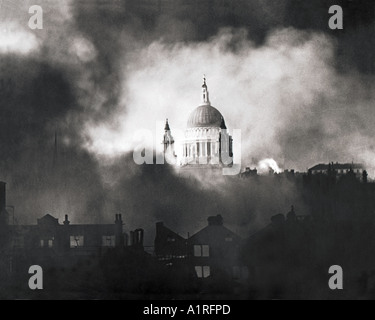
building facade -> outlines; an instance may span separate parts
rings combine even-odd
[[[196,108],[190,115],[187,122],[187,127],[185,131],[185,138],[182,144],[182,159],[180,162],[182,168],[202,168],[229,167],[233,165],[233,139],[229,134],[223,117],[219,110],[212,106],[209,97],[209,93],[205,77],[202,87],[202,104]],[[167,119],[165,128],[165,132],[163,141],[165,158],[173,159],[175,157],[174,150],[174,141]]]
[[[160,221],[156,226],[155,251],[158,260],[171,267],[177,265],[185,264],[189,273],[193,278],[221,283],[227,281],[239,281],[244,282],[248,277],[248,268],[240,261],[239,252],[242,243],[242,239],[236,234],[224,226],[223,219],[220,215],[209,217],[207,226],[187,239],[182,237],[166,227]]]
[[[316,165],[308,170],[308,172],[314,175],[319,174],[327,174],[332,173],[334,174],[338,177],[345,175],[349,173],[353,173],[356,177],[361,178],[365,170],[364,166],[362,164],[350,163],[340,164],[342,163],[332,163],[334,162],[327,164],[320,164]]]

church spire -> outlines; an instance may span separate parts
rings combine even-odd
[[[210,105],[209,95],[208,88],[206,82],[206,77],[204,74],[203,79],[204,82],[202,86],[203,100],[203,104],[206,105]]]
[[[169,124],[168,119],[166,119],[165,128],[164,127],[165,132],[163,142],[164,146],[165,144],[165,150],[169,145],[173,145],[174,144],[174,140],[172,135],[171,132]]]
[[[171,130],[170,129],[169,123],[167,118],[166,121],[166,122],[164,130],[165,130],[166,132]]]
[[[174,149],[174,139],[171,133],[171,132],[168,119],[166,119],[165,128],[164,127],[165,132],[162,143],[164,146],[164,156],[175,160],[176,157]]]

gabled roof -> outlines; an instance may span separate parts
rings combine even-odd
[[[241,237],[222,225],[209,225],[189,238],[189,242],[193,242],[198,241],[202,242],[203,241],[208,242],[206,243],[217,241],[215,240],[219,238],[223,239],[231,237],[234,241],[242,241]]]
[[[162,223],[159,223],[157,227],[157,235],[155,236],[159,237],[155,240],[157,240],[161,238],[172,237],[176,239],[177,240],[181,240],[185,241],[186,239],[181,236],[167,227]]]
[[[41,218],[37,220],[38,225],[59,225],[58,219],[56,218],[55,218],[49,214],[47,214]]]

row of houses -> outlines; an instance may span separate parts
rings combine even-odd
[[[50,269],[46,274],[54,275],[49,287],[69,293],[74,288],[87,293],[87,286],[94,281],[98,283],[90,298],[97,298],[98,287],[108,293],[118,292],[137,293],[140,298],[153,291],[158,299],[168,292],[170,297],[177,298],[176,293],[182,293],[182,299],[201,291],[212,293],[208,298],[218,298],[218,292],[225,292],[226,297],[247,297],[251,291],[256,298],[263,294],[268,298],[280,298],[311,290],[305,286],[306,279],[315,278],[317,285],[311,284],[317,291],[327,283],[314,266],[322,265],[324,269],[329,263],[329,257],[336,249],[334,245],[346,240],[346,229],[361,230],[358,239],[367,225],[371,226],[375,205],[373,184],[361,182],[354,178],[352,170],[338,183],[331,186],[329,172],[333,172],[331,167],[327,172],[311,173],[316,182],[305,185],[303,190],[306,202],[311,210],[311,215],[297,216],[293,206],[287,215],[279,214],[272,217],[270,224],[247,239],[243,239],[225,226],[223,217],[219,215],[208,217],[206,226],[191,236],[183,237],[162,222],[157,222],[153,251],[144,247],[144,229],[137,229],[128,233],[124,232],[124,223],[121,214],[116,214],[113,224],[71,224],[68,216],[62,221],[48,214],[37,220],[36,225],[10,225],[6,202],[6,184],[0,181],[0,281],[10,281],[7,288],[13,288],[13,279],[19,278],[19,284],[13,292],[17,294],[27,281],[27,268],[34,263]],[[331,245],[328,253],[322,256],[320,248]],[[365,226],[352,226],[353,221],[366,221]],[[373,266],[365,261],[362,268],[369,271]],[[55,283],[56,270],[61,274],[60,283]],[[8,295],[8,289],[0,289],[0,298],[3,290]],[[356,270],[353,276],[354,281],[359,274]],[[66,279],[75,279],[70,282],[66,285]],[[17,299],[26,297],[14,295]],[[365,232],[373,234],[371,229]]]
[[[203,281],[207,280],[220,282],[224,279],[235,282],[245,281],[248,276],[247,268],[241,264],[239,255],[242,239],[236,234],[224,226],[224,222],[222,216],[209,217],[207,226],[192,236],[185,238],[165,226],[163,222],[156,223],[156,233],[153,252],[146,251],[144,245],[144,229],[137,229],[128,233],[124,232],[124,222],[121,214],[116,214],[114,224],[71,224],[67,214],[63,222],[48,214],[37,220],[36,225],[19,225],[9,224],[9,216],[6,204],[6,195],[5,182],[0,182],[0,236],[0,253],[3,267],[10,276],[17,270],[24,270],[30,262],[43,264],[45,266],[61,266],[68,267],[73,266],[81,259],[89,259],[91,264],[102,259],[111,252],[117,252],[120,256],[128,258],[133,256],[136,260],[140,253],[149,257],[151,262],[163,267],[168,272],[176,272],[181,276]]]
[[[139,229],[132,231],[128,234],[123,232],[123,222],[121,214],[116,214],[114,224],[71,224],[68,215],[65,215],[65,219],[61,224],[57,218],[48,214],[37,220],[37,224],[33,225],[21,225],[9,223],[10,217],[6,203],[6,182],[0,182],[0,228],[1,234],[0,245],[3,251],[10,251],[14,254],[25,252],[32,252],[36,250],[43,250],[58,255],[70,254],[79,255],[90,255],[106,248],[125,247],[131,246],[138,247],[143,247],[144,229]]]
[[[66,253],[73,252],[80,255],[88,255],[96,252],[99,248],[103,249],[108,248],[143,245],[143,230],[139,229],[131,232],[130,236],[123,232],[123,223],[121,214],[116,215],[116,219],[114,224],[86,224],[74,225],[70,223],[66,214],[65,219],[61,225],[57,219],[48,214],[37,220],[37,225],[14,225],[8,226],[9,235],[12,240],[9,244],[15,251],[26,250],[33,250],[36,248],[52,250],[56,253]]]
[[[327,164],[321,163],[316,165],[308,169],[307,172],[297,172],[294,170],[286,170],[278,175],[283,175],[289,177],[294,177],[298,176],[311,175],[315,176],[320,175],[333,175],[338,179],[348,174],[353,174],[356,178],[361,179],[367,180],[368,174],[364,165],[359,163],[335,163],[331,162]],[[242,178],[254,177],[258,175],[257,169],[251,169],[250,167],[246,167],[244,171],[240,175],[241,179]],[[270,174],[274,174],[274,170],[270,169]]]

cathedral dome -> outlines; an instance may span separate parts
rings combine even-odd
[[[219,127],[226,130],[224,119],[220,112],[215,108],[210,105],[203,105],[196,108],[191,114],[188,120],[187,126],[188,128],[205,127]]]
[[[187,128],[185,132],[185,139],[183,145],[183,156],[181,162],[182,166],[190,167],[209,168],[220,168],[233,165],[233,153],[232,148],[233,144],[233,140],[226,127],[224,119],[221,113],[211,105],[209,98],[209,93],[205,77],[203,77],[204,82],[202,86],[202,102],[190,115],[187,124]]]

